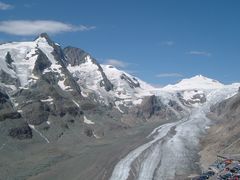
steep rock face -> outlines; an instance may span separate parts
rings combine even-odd
[[[141,103],[129,108],[125,114],[123,116],[122,121],[129,125],[132,125],[137,123],[148,122],[163,122],[174,121],[178,120],[182,118],[186,115],[188,114],[188,107],[181,104],[180,105],[180,101],[177,96],[172,97],[172,99],[169,99],[165,97],[161,97],[154,95],[150,96],[148,96],[144,97]]]
[[[14,62],[9,52],[6,54],[5,60],[7,64],[8,68],[13,69],[13,67],[12,63]]]
[[[152,96],[148,98],[145,98],[140,106],[140,112],[139,110],[138,115],[142,115],[147,119],[151,118],[154,115],[159,116],[160,119],[163,118],[161,119],[165,118],[167,109],[167,106],[161,102],[161,101],[158,97],[154,96]]]
[[[66,67],[67,63],[63,52],[60,46],[55,44],[46,34],[41,34],[35,41],[31,42],[7,43],[0,46],[0,59],[3,63],[0,65],[1,77],[1,87],[6,93],[2,93],[1,94],[1,98],[2,104],[0,116],[3,122],[12,126],[9,131],[8,135],[21,140],[26,138],[28,139],[32,137],[31,127],[47,129],[46,128],[47,123],[54,120],[56,127],[60,130],[56,131],[48,125],[49,132],[46,134],[53,134],[48,138],[58,137],[65,129],[65,121],[70,120],[83,123],[83,112],[81,108],[85,103],[94,104],[94,102],[84,99],[81,95],[81,89]],[[15,126],[11,124],[15,122]],[[36,131],[43,131],[40,129]],[[12,122],[17,119],[18,121]]]
[[[90,55],[91,54],[87,53],[81,49],[72,47],[65,47],[63,51],[69,64],[73,67],[79,67],[79,69],[77,70],[81,71],[81,66],[79,65],[86,63],[87,60],[88,62],[88,57],[90,57]],[[113,85],[112,84],[108,79],[103,71],[102,67],[99,65],[95,59],[91,58],[91,60],[90,60],[97,68],[96,70],[101,74],[100,87],[104,87],[106,91],[110,91],[113,89]],[[73,71],[72,71],[72,73],[77,73]]]
[[[14,85],[18,87],[20,84],[19,80],[15,77],[11,76],[8,72],[7,74],[7,71],[3,69],[0,69],[0,79],[1,83],[12,85]],[[15,66],[13,65],[14,61],[11,56],[10,52],[7,52],[6,56],[5,57],[5,62],[8,69],[13,71],[15,70]]]
[[[37,57],[33,71],[33,73],[37,75],[41,75],[45,69],[50,67],[52,63],[48,60],[47,56],[46,56],[39,48],[37,52],[38,56],[39,57]]]
[[[138,82],[136,78],[130,79],[132,78],[130,78],[125,74],[123,74],[119,77],[121,77],[121,79],[125,80],[129,85],[131,88],[135,88],[140,87],[140,83]]]
[[[211,107],[211,112],[215,114],[219,117],[224,118],[235,118],[239,117],[240,113],[240,93],[238,93],[238,94],[232,97],[231,98],[221,102],[221,103],[215,105]]]
[[[22,107],[23,115],[27,120],[28,123],[34,125],[38,125],[42,124],[42,123],[47,121],[48,119],[50,108],[47,104],[40,101],[38,102],[32,102],[29,104],[24,104]]]
[[[0,89],[0,122],[2,122],[1,125],[5,125],[1,127],[5,129],[4,131],[1,131],[1,136],[3,137],[5,135],[22,140],[23,139],[31,139],[32,137],[32,131],[28,125],[27,124],[22,118],[21,114],[15,110],[11,102],[10,97],[4,92],[5,91]]]
[[[69,64],[72,66],[78,66],[83,63],[85,63],[85,56],[86,58],[89,54],[83,50],[82,49],[68,46],[69,47],[64,48],[63,51]]]
[[[0,89],[0,121],[5,121],[7,119],[17,119],[21,118],[21,114],[15,111],[10,99],[10,98],[6,93],[5,91]]]
[[[32,137],[32,131],[30,127],[26,124],[24,124],[24,125],[20,127],[12,128],[9,130],[9,136],[13,137],[11,138],[16,138],[20,140],[27,139],[31,139]]]

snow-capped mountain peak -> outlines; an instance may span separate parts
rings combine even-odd
[[[112,104],[135,104],[140,101],[139,99],[143,98],[143,96],[149,95],[149,89],[154,89],[151,86],[135,77],[132,76],[127,73],[116,68],[110,65],[101,65],[88,53],[78,48],[70,47],[64,48],[64,51],[68,64],[67,68],[77,80],[82,90],[82,94],[85,96],[91,95],[92,96],[99,101],[107,104],[111,103]]]
[[[63,72],[64,64],[66,64],[64,56],[60,46],[56,45],[49,37],[46,33],[43,33],[37,37],[34,41],[24,42],[13,42],[2,44],[0,46],[0,61],[2,62],[0,66],[0,74],[1,84],[3,84],[9,88],[15,90],[20,87],[28,88],[28,86],[34,84],[38,78],[39,74],[44,74],[50,72],[54,72],[58,74],[59,78],[66,79]]]
[[[224,85],[218,81],[213,79],[211,79],[201,75],[197,75],[188,79],[184,79],[182,80],[178,83],[174,85],[168,85],[164,87],[163,86],[163,90],[181,90],[198,89],[206,90],[209,89],[216,89],[224,87]]]

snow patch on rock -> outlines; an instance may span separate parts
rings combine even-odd
[[[96,124],[92,121],[86,118],[88,117],[84,116],[84,123],[91,125],[92,125]]]

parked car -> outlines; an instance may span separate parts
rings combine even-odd
[[[209,179],[209,176],[205,175],[201,175],[198,180],[205,180]]]
[[[208,173],[203,173],[209,176],[210,177],[215,175],[215,172],[211,171],[206,172]]]
[[[229,180],[232,176],[232,174],[230,173],[226,173],[228,174],[222,175],[219,177],[224,180]]]

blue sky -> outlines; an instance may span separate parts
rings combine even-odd
[[[40,0],[0,0],[0,41],[24,40],[33,39],[40,31],[47,31],[55,42],[60,43],[63,47],[69,45],[79,47],[89,52],[102,63],[111,63],[129,72],[154,85],[163,85],[176,82],[183,78],[187,78],[195,75],[200,74],[216,79],[224,83],[240,82],[240,0],[234,0],[119,0]]]

